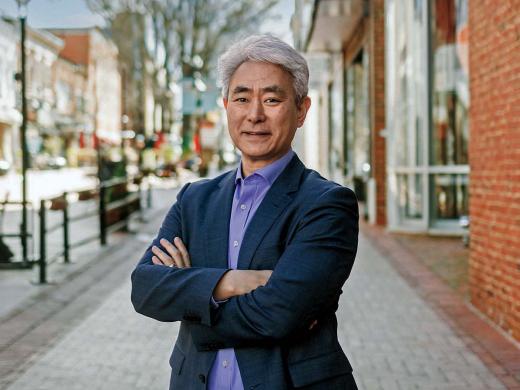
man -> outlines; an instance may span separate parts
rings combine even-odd
[[[172,369],[170,389],[340,389],[356,389],[352,369],[338,342],[336,312],[341,289],[351,270],[357,249],[358,223],[357,201],[352,191],[324,179],[314,171],[306,169],[290,147],[296,131],[303,123],[311,102],[307,96],[308,70],[305,59],[287,44],[269,34],[250,37],[233,45],[219,60],[218,68],[231,138],[242,154],[240,168],[213,179],[189,184],[181,189],[157,236],[132,273],[132,301],[137,312],[161,321],[181,321],[180,331],[170,359]]]

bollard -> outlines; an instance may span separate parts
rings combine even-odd
[[[68,209],[67,192],[64,192],[63,195],[64,202],[63,209],[63,229],[64,251],[64,263],[70,263],[69,252],[70,248],[69,237],[69,226]]]
[[[43,284],[47,283],[46,272],[46,213],[45,200],[41,200],[40,205],[40,246],[39,269],[39,283]]]

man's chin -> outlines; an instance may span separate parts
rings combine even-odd
[[[264,162],[268,164],[274,161],[283,156],[283,154],[280,154],[273,151],[267,150],[261,150],[263,151],[257,150],[254,151],[250,150],[243,150],[242,153],[242,160],[245,160],[249,162],[257,163]]]

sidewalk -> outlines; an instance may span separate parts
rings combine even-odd
[[[129,275],[143,248],[158,228],[163,215],[158,215],[141,230],[141,235],[121,237],[119,243],[75,278],[53,288],[28,308],[7,320],[0,321],[0,387],[11,390],[76,389],[167,389],[169,376],[168,358],[178,330],[178,324],[159,323],[136,314],[129,301]],[[360,236],[359,253],[352,273],[343,293],[338,314],[340,342],[352,362],[359,389],[506,389],[496,376],[468,346],[468,340],[453,330],[451,326],[393,266],[390,252],[380,252],[367,237],[369,230]],[[5,334],[18,334],[15,338],[5,343]],[[28,323],[23,332],[18,329]],[[510,382],[508,388],[516,388]]]
[[[153,201],[154,207],[144,215],[148,222],[140,227],[137,235],[118,233],[110,235],[108,247],[100,247],[97,242],[73,251],[73,263],[69,264],[56,263],[48,270],[54,283],[43,285],[30,284],[37,270],[27,271],[3,271],[0,275],[0,288],[1,293],[0,308],[0,390],[4,388],[23,371],[69,332],[80,324],[94,311],[104,303],[110,294],[128,280],[130,271],[156,232],[168,208],[175,199],[175,195],[178,189],[164,189],[154,191]],[[30,386],[25,389],[40,388]]]

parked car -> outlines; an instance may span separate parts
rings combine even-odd
[[[40,169],[59,169],[65,167],[67,163],[67,161],[64,157],[60,156],[51,156],[47,154],[41,154],[35,156],[33,160],[33,167]]]

